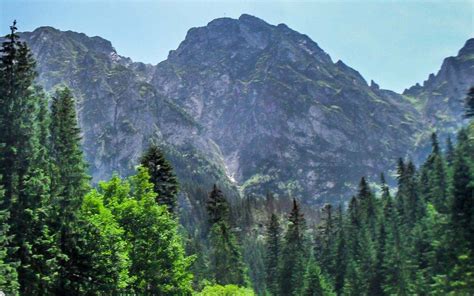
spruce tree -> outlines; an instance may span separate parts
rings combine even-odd
[[[446,160],[448,165],[450,166],[453,164],[454,156],[454,147],[450,136],[449,135],[446,141]]]
[[[213,189],[210,193],[207,202],[207,209],[209,218],[210,230],[209,234],[211,270],[212,276],[217,283],[223,285],[231,284],[244,285],[246,282],[245,270],[239,245],[230,224],[229,217],[229,207],[227,201],[222,192],[215,184]]]
[[[369,280],[370,280],[369,285],[368,291],[368,295],[385,295],[383,288],[383,284],[385,281],[386,274],[384,266],[384,262],[386,251],[386,241],[387,235],[383,221],[380,224],[377,242],[375,260],[374,272]]]
[[[321,272],[320,268],[316,263],[314,259],[311,259],[308,264],[308,266],[305,274],[304,285],[303,293],[300,295],[307,296],[324,296],[335,295],[330,285]]]
[[[447,195],[446,170],[443,156],[440,151],[436,133],[432,133],[432,151],[428,158],[421,169],[420,186],[420,191],[423,195],[425,201],[433,203],[436,208],[439,212],[446,213],[447,211],[446,204]]]
[[[227,201],[224,196],[223,192],[218,188],[215,183],[212,190],[209,194],[208,199],[206,202],[206,206],[209,219],[209,223],[212,225],[219,222],[224,221],[229,219],[229,207]]]
[[[12,252],[8,260],[17,261],[19,265],[17,269],[21,294],[34,295],[40,293],[50,293],[55,280],[57,248],[55,248],[54,235],[47,224],[50,212],[50,181],[46,142],[47,138],[44,124],[47,119],[47,103],[43,91],[34,85],[35,74],[35,62],[29,49],[25,43],[19,41],[15,21],[8,36],[2,45],[0,63],[0,102],[2,106],[0,110],[0,132],[2,136],[0,148],[0,172],[3,176],[1,183],[5,189],[5,198],[2,204],[4,210],[8,213],[10,226],[9,233]]]
[[[9,233],[9,225],[8,220],[9,210],[1,210],[0,213],[0,291],[2,291],[8,295],[17,295],[19,288],[17,268],[17,263],[9,261],[9,257],[12,251],[10,243],[12,238]],[[4,202],[4,190],[0,188],[0,202]]]
[[[71,91],[66,87],[57,90],[53,99],[51,106],[51,121],[50,125],[51,141],[51,156],[54,166],[54,170],[52,184],[52,192],[54,196],[53,202],[61,211],[61,224],[66,224],[70,221],[74,220],[74,217],[82,203],[82,199],[89,189],[88,183],[90,178],[87,174],[87,166],[83,158],[83,153],[81,147],[81,138],[76,115],[75,102]]]
[[[151,145],[142,157],[140,161],[141,165],[147,168],[150,175],[150,179],[154,186],[154,190],[157,194],[157,200],[158,204],[166,205],[168,209],[171,213],[176,213],[177,207],[178,181],[171,165],[165,157],[164,153],[155,145]]]
[[[402,239],[399,213],[390,198],[384,208],[385,227],[386,233],[386,244],[383,263],[384,276],[383,289],[386,294],[405,295],[410,295],[411,293],[409,282],[409,275],[407,265],[407,260]]]
[[[272,213],[266,228],[266,282],[268,291],[273,295],[279,295],[279,271],[281,251],[281,229],[280,225],[279,220],[276,214]]]
[[[83,240],[82,228],[87,222],[80,219],[79,214],[83,199],[89,188],[89,178],[86,172],[86,165],[84,161],[80,142],[81,138],[76,116],[74,99],[71,92],[68,88],[57,89],[51,104],[51,119],[50,123],[52,175],[51,190],[54,213],[52,217],[54,230],[57,234],[57,238],[61,255],[59,259],[59,276],[56,293],[66,293],[66,291],[73,291],[80,293],[84,280],[76,275],[88,273],[82,263],[93,259],[84,257],[77,242]]]
[[[471,87],[469,90],[465,99],[465,116],[469,118],[472,117],[474,117],[474,87]]]
[[[335,264],[336,268],[333,275],[334,281],[334,288],[337,295],[341,295],[343,292],[345,278],[345,274],[347,269],[348,252],[346,243],[345,226],[342,210],[342,206],[340,206],[337,221],[337,230],[335,248]]]
[[[375,237],[376,231],[376,227],[378,216],[375,197],[372,193],[370,188],[364,176],[359,183],[359,191],[357,197],[359,203],[360,213],[362,221],[368,229],[371,239]]]
[[[334,272],[335,267],[333,253],[335,240],[334,239],[335,228],[332,207],[330,204],[325,204],[321,210],[321,221],[318,228],[316,232],[315,241],[315,248],[314,252],[315,258],[322,270],[330,274]]]
[[[474,177],[468,156],[469,154],[467,138],[464,131],[460,131],[459,137],[454,159],[453,166],[452,202],[450,214],[453,230],[455,234],[453,237],[455,243],[453,247],[459,247],[468,243],[467,247],[473,249],[474,245],[474,187],[472,181]]]
[[[293,207],[288,218],[288,227],[284,239],[284,247],[282,253],[282,264],[280,272],[280,293],[283,295],[297,295],[300,293],[303,286],[303,281],[305,269],[305,265],[307,254],[305,236],[306,223],[302,212],[298,203],[293,198]]]

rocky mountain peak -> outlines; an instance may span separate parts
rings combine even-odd
[[[428,89],[426,85],[412,88],[417,94],[434,93],[438,97],[419,100],[437,102],[419,112],[412,104],[415,100],[387,90],[381,90],[374,81],[369,85],[359,72],[341,61],[335,62],[310,38],[282,24],[276,26],[250,15],[242,15],[239,19],[223,18],[214,20],[205,26],[190,29],[185,39],[164,61],[155,66],[136,63],[118,55],[110,42],[104,39],[70,31],[64,32],[48,27],[20,34],[30,46],[38,62],[39,82],[49,90],[62,83],[71,87],[78,98],[79,119],[84,135],[84,150],[95,180],[107,178],[115,170],[124,176],[132,170],[141,152],[151,141],[167,147],[172,161],[182,182],[192,181],[207,184],[217,182],[238,185],[241,193],[263,195],[270,189],[276,194],[300,197],[306,203],[330,202],[353,192],[361,175],[375,176],[391,168],[396,159],[408,153],[431,110],[446,110],[457,104],[439,96],[440,92],[452,95],[441,80],[463,80],[460,89],[472,82],[471,67],[463,66],[468,59],[472,41],[468,42],[462,52],[462,60],[457,57],[450,59],[443,73],[431,77],[433,88]]]
[[[468,39],[463,47],[464,48],[461,48],[458,54],[458,56],[471,55],[473,55],[474,53],[474,38],[470,38],[472,39]]]

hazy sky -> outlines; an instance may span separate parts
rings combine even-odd
[[[400,91],[418,82],[423,82],[429,74],[438,70],[443,58],[456,54],[468,38],[474,37],[474,0],[462,1],[385,1],[271,1],[267,0],[253,1],[192,1],[156,1],[56,0],[44,1],[0,0],[0,33],[4,36],[12,19],[17,19],[20,31],[30,31],[39,26],[49,25],[64,30],[83,32],[91,36],[98,35],[111,41],[119,54],[130,57],[134,60],[156,64],[165,59],[169,51],[177,47],[191,27],[203,26],[213,19],[223,16],[237,18],[243,13],[254,15],[272,24],[284,23],[293,29],[309,36],[336,61],[340,59],[360,72],[369,81],[373,78],[381,87]]]

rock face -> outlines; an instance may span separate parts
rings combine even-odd
[[[423,86],[416,85],[404,91],[404,95],[411,97],[418,106],[419,110],[429,123],[443,133],[448,134],[457,130],[462,126],[463,122],[461,119],[463,115],[464,99],[470,87],[474,86],[474,39],[469,39],[464,46],[455,57],[448,57],[443,62],[441,68],[437,74],[430,74],[428,79],[423,84]]]
[[[83,134],[83,147],[94,181],[109,178],[113,172],[126,176],[132,172],[141,154],[152,141],[164,146],[170,157],[179,168],[180,177],[184,180],[192,178],[199,182],[201,177],[212,182],[226,179],[220,168],[223,167],[218,146],[200,135],[202,128],[198,123],[173,101],[158,93],[149,82],[154,71],[154,66],[134,62],[117,54],[110,42],[99,37],[92,37],[70,31],[64,32],[48,27],[41,27],[30,33],[26,32],[20,35],[30,46],[36,58],[40,82],[48,92],[61,85],[67,85],[72,89],[77,99],[77,106],[79,121]]]
[[[231,188],[236,184],[243,194],[265,194],[268,189],[279,194],[301,197],[306,204],[316,204],[351,195],[361,175],[375,176],[393,166],[396,158],[406,155],[425,128],[439,125],[443,131],[460,124],[459,115],[461,107],[455,101],[468,85],[473,84],[472,66],[464,69],[464,63],[472,63],[473,48],[471,39],[458,57],[446,59],[440,72],[428,80],[423,87],[412,87],[402,95],[380,88],[374,81],[369,85],[359,73],[340,61],[335,62],[312,40],[282,24],[274,26],[252,16],[243,15],[238,19],[223,18],[214,20],[204,27],[191,29],[177,50],[170,52],[168,59],[155,66],[134,62],[117,54],[109,42],[99,37],[88,37],[82,34],[45,27],[21,35],[31,47],[38,61],[39,81],[49,91],[61,83],[70,86],[78,98],[78,112],[84,136],[84,148],[95,180],[109,177],[113,171],[125,175],[131,172],[144,148],[152,141],[165,146],[182,182],[212,183],[217,180]],[[447,124],[440,121],[434,110],[440,108],[453,119]],[[437,99],[439,90],[444,88],[449,99]],[[461,84],[444,85],[439,81],[459,81],[459,76],[463,79]]]
[[[205,128],[204,135],[218,144],[223,154],[229,173],[246,191],[264,194],[266,190],[278,190],[282,193],[305,196],[308,200],[317,201],[322,196],[339,195],[349,191],[356,180],[366,173],[376,174],[384,170],[399,156],[403,156],[419,126],[413,119],[418,112],[402,96],[370,87],[358,72],[339,61],[335,63],[318,45],[306,36],[292,30],[284,25],[272,26],[257,18],[244,14],[238,20],[225,18],[214,20],[205,27],[191,29],[178,49],[170,53],[168,59],[158,65],[151,82],[160,94],[172,98]]]

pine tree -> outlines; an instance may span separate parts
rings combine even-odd
[[[398,189],[394,203],[395,207],[398,212],[399,216],[403,216],[404,215],[405,207],[405,198],[403,194],[407,191],[407,185],[408,181],[407,180],[406,167],[404,162],[402,158],[399,158],[397,166],[397,185]]]
[[[465,103],[466,107],[465,116],[469,118],[472,117],[474,117],[474,87],[471,87],[465,99]]]
[[[52,175],[51,189],[53,213],[52,220],[52,228],[57,234],[57,239],[61,255],[59,259],[59,277],[56,292],[60,294],[72,291],[80,293],[85,280],[76,276],[87,272],[81,262],[88,262],[93,258],[84,258],[77,242],[84,240],[81,227],[85,227],[86,222],[81,220],[79,214],[83,199],[89,188],[89,178],[86,172],[86,165],[83,159],[80,141],[80,130],[77,122],[74,99],[68,88],[57,89],[51,105],[51,119],[50,123]]]
[[[266,236],[266,278],[267,288],[271,295],[279,295],[279,271],[281,251],[281,229],[280,225],[279,220],[276,214],[272,213],[267,225]]]
[[[154,186],[154,190],[157,194],[157,201],[159,204],[166,205],[171,213],[176,213],[178,188],[179,188],[176,176],[171,165],[165,157],[164,153],[155,145],[151,145],[142,157],[140,161],[141,165],[147,168],[150,174],[151,181]]]
[[[366,291],[364,291],[364,284],[359,267],[354,260],[350,259],[347,265],[347,269],[345,273],[345,279],[344,284],[343,295],[348,295],[352,296],[365,295]]]
[[[84,196],[88,191],[89,187],[88,182],[90,178],[87,174],[87,166],[84,161],[81,146],[80,130],[78,126],[76,115],[74,99],[70,90],[66,87],[56,91],[51,107],[51,123],[50,127],[51,137],[51,156],[54,167],[54,171],[52,183],[52,190],[54,197],[54,204],[58,206],[61,211],[61,224],[66,224],[70,221],[74,221],[74,216],[80,207]]]
[[[386,250],[386,241],[387,235],[383,221],[380,224],[377,242],[374,271],[370,280],[368,290],[368,295],[385,295],[383,288],[383,284],[386,280],[386,275],[384,267],[384,262]]]
[[[5,202],[4,207],[9,208],[19,198],[18,196],[22,191],[24,186],[26,173],[34,155],[32,151],[34,145],[31,140],[34,132],[32,123],[34,122],[36,102],[31,87],[36,76],[35,69],[35,63],[29,50],[25,43],[19,41],[19,37],[16,33],[16,20],[10,28],[11,32],[7,35],[0,51],[0,106],[0,133],[2,136],[2,144],[0,147],[0,175],[3,175],[2,181],[5,191]],[[14,211],[10,217],[13,222],[16,218]]]
[[[472,183],[473,178],[474,178],[468,157],[468,144],[465,132],[461,131],[459,137],[458,146],[455,152],[455,156],[453,166],[453,178],[452,195],[451,218],[453,229],[456,233],[455,238],[459,243],[466,242],[471,242],[470,248],[474,248],[474,187]]]
[[[207,202],[207,208],[210,226],[209,238],[210,246],[210,250],[211,272],[215,281],[219,284],[224,285],[230,284],[243,285],[246,283],[245,269],[239,245],[230,225],[229,216],[229,206],[221,190],[215,185],[210,193]]]
[[[284,247],[282,253],[283,260],[280,272],[280,293],[283,295],[298,295],[298,294],[303,286],[303,282],[305,267],[305,263],[307,256],[305,236],[306,223],[303,214],[298,203],[293,198],[293,206],[288,219],[289,222],[287,231],[284,240]]]
[[[334,238],[335,230],[333,214],[332,207],[330,204],[325,204],[321,210],[321,221],[319,226],[316,232],[315,243],[314,255],[322,270],[329,274],[333,274],[336,267],[335,266],[333,254],[335,241]]]
[[[9,213],[8,210],[1,210],[0,213],[0,291],[2,291],[8,295],[17,295],[19,288],[17,268],[17,262],[11,262],[8,258],[11,252],[12,252],[10,244],[12,238],[9,234],[9,228],[8,217]],[[4,202],[4,191],[0,187],[0,202]]]
[[[206,206],[209,218],[209,221],[211,225],[219,222],[224,221],[229,219],[229,207],[227,202],[222,191],[218,188],[216,184],[214,184],[213,189],[209,194],[208,201],[207,199]]]
[[[255,231],[251,231],[248,235],[244,236],[242,246],[242,250],[244,261],[245,266],[248,267],[248,271],[250,282],[255,292],[259,295],[263,294],[267,291],[266,286],[266,274],[265,270],[266,268],[266,256],[265,242],[260,239],[260,235]]]
[[[446,141],[446,160],[448,165],[450,166],[453,164],[454,156],[454,147],[450,136],[449,135]]]
[[[360,182],[359,187],[359,191],[357,197],[359,204],[361,218],[364,225],[368,228],[371,239],[375,237],[376,233],[376,226],[378,217],[376,200],[370,189],[370,188],[365,178],[363,177]]]
[[[385,272],[384,277],[383,289],[386,294],[393,295],[391,294],[400,295],[410,295],[411,291],[409,285],[409,276],[406,264],[407,260],[399,227],[400,227],[400,223],[399,212],[390,199],[389,199],[384,209],[386,236],[386,246],[384,255],[383,268]]]
[[[5,199],[2,207],[9,213],[11,249],[15,250],[8,260],[18,261],[19,265],[17,269],[21,294],[34,295],[40,293],[49,293],[55,280],[56,270],[55,258],[57,254],[54,241],[54,235],[47,225],[50,200],[49,190],[50,181],[46,142],[47,135],[44,124],[47,119],[47,103],[44,93],[34,85],[35,71],[35,62],[29,49],[25,43],[19,41],[16,32],[15,21],[10,32],[2,46],[0,62],[0,102],[2,106],[0,113],[0,132],[3,142],[0,146],[0,174],[4,175],[1,183],[5,189]]]
[[[343,220],[342,205],[339,208],[339,213],[337,221],[337,236],[335,246],[336,250],[335,251],[335,266],[337,267],[333,276],[334,280],[334,285],[335,291],[337,295],[342,295],[343,291],[347,266],[348,253],[346,244],[344,218]]]
[[[436,208],[439,212],[446,213],[447,210],[446,205],[447,192],[446,171],[444,160],[439,147],[436,133],[432,133],[432,151],[424,165],[422,167],[421,171],[422,171],[420,179],[420,191],[423,195],[425,201],[433,203]]]
[[[210,250],[211,272],[216,283],[222,285],[233,284],[242,286],[246,284],[245,270],[239,245],[236,238],[229,225],[226,221],[220,221],[220,222],[213,224],[210,230],[209,238],[210,244]]]
[[[304,285],[304,289],[302,295],[307,296],[324,296],[335,295],[335,294],[327,281],[321,272],[320,268],[316,263],[314,259],[311,259],[309,263],[305,274]]]

